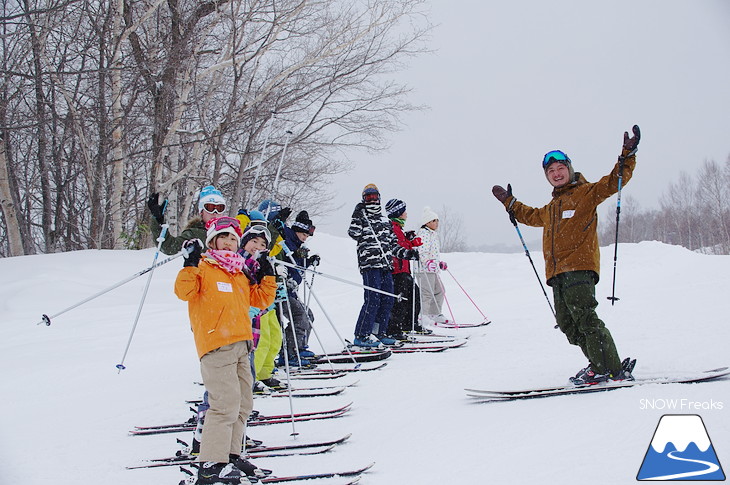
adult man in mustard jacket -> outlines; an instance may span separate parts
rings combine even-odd
[[[492,190],[494,195],[518,221],[527,225],[543,228],[543,249],[547,284],[552,287],[555,306],[557,323],[571,344],[579,346],[590,363],[571,379],[577,385],[594,384],[609,380],[632,379],[630,359],[621,361],[611,334],[596,313],[595,285],[599,281],[600,259],[597,231],[597,206],[618,191],[620,173],[624,184],[630,180],[636,164],[636,152],[640,137],[639,126],[634,126],[632,138],[625,132],[622,153],[612,171],[597,182],[591,184],[579,173],[574,171],[571,160],[564,152],[557,150],[546,153],[542,164],[547,180],[553,187],[552,200],[542,208],[530,207],[516,200],[509,185],[507,190],[497,184]]]

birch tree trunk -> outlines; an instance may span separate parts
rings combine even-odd
[[[17,256],[24,255],[23,243],[16,208],[13,202],[12,194],[9,177],[9,170],[6,155],[4,139],[0,135],[0,205],[6,222],[10,256]]]

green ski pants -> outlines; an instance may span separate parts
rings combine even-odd
[[[566,336],[570,344],[579,346],[596,372],[617,375],[621,370],[621,361],[611,334],[597,314],[595,310],[598,304],[595,298],[595,288],[594,273],[590,271],[572,271],[557,275],[550,281],[553,291],[554,301],[558,326]]]

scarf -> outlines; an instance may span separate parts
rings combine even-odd
[[[390,219],[394,221],[402,228],[403,228],[406,222],[404,219],[395,217],[397,218],[392,218]]]
[[[226,271],[231,274],[235,274],[241,272],[244,264],[244,258],[236,252],[230,251],[209,249],[206,253],[206,255],[215,261]]]

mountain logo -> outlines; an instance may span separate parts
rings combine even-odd
[[[640,481],[647,480],[659,481],[670,480],[701,481],[724,481],[726,478],[704,424],[701,417],[697,415],[665,415],[661,417],[636,478]]]

